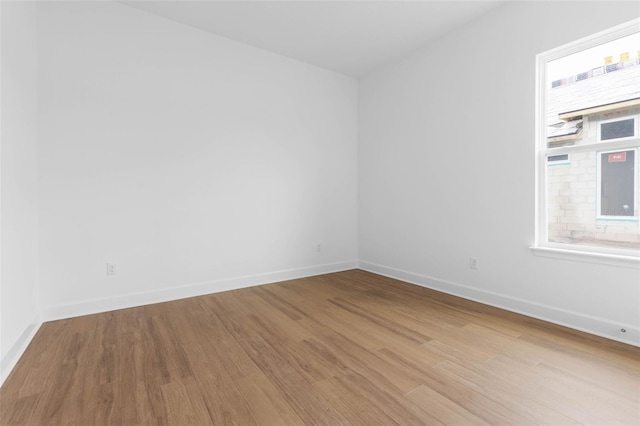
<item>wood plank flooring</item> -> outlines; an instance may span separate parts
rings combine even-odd
[[[320,425],[350,424],[359,425],[509,425],[548,424],[640,425],[640,349],[358,270],[354,270],[153,305],[45,323],[0,391],[0,424],[131,425],[205,425],[209,424]]]

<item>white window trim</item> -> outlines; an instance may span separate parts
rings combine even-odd
[[[640,163],[638,158],[640,151],[638,148],[627,148],[629,149],[617,150],[610,150],[596,151],[596,174],[597,172],[596,185],[597,190],[596,199],[596,221],[609,221],[638,222],[638,213],[640,209],[638,197],[639,196],[640,174],[637,172],[634,180],[634,216],[625,216],[603,215],[601,213],[601,160],[602,154],[631,151],[635,152],[634,156],[635,170],[638,172]]]
[[[574,246],[568,247],[561,247],[541,246],[532,246],[531,249],[535,255],[543,257],[574,261],[602,264],[612,266],[640,269],[640,260],[638,257],[625,255],[598,253],[587,251],[576,250]]]
[[[639,122],[637,114],[630,114],[628,115],[622,116],[610,119],[597,121],[597,127],[596,131],[597,139],[598,143],[606,143],[614,141],[621,141],[637,139],[639,134]],[[608,139],[603,141],[601,138],[601,125],[615,122],[628,120],[633,118],[633,127],[634,133],[632,136],[620,138]]]
[[[548,243],[547,194],[546,187],[547,161],[546,156],[551,155],[569,153],[585,151],[593,151],[593,146],[583,145],[554,148],[547,148],[546,127],[546,86],[546,63],[599,45],[620,38],[636,33],[640,24],[640,19],[635,19],[618,26],[592,35],[560,47],[536,55],[536,84],[535,113],[536,117],[535,136],[536,151],[535,164],[535,197],[536,213],[534,245],[530,247],[536,255],[567,260],[575,260],[592,263],[597,263],[625,267],[640,268],[640,250],[627,250],[610,248],[572,245],[574,244]],[[634,140],[617,140],[600,142],[597,150],[614,150],[637,147]]]

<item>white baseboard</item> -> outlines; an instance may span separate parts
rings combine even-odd
[[[147,292],[133,293],[110,298],[88,300],[76,303],[44,307],[42,313],[43,321],[50,321],[110,311],[147,305],[242,288],[247,287],[283,281],[348,270],[357,268],[357,261],[350,261],[274,272],[205,282]]]
[[[2,385],[21,357],[39,329],[42,324],[38,315],[27,326],[23,332],[0,360],[0,387]]]
[[[609,320],[532,302],[525,300],[479,289],[448,281],[369,262],[361,261],[357,263],[360,269],[435,290],[450,294],[542,320],[610,339],[636,346],[640,346],[640,328],[633,325],[615,323]],[[623,334],[619,333],[621,328],[627,331]]]

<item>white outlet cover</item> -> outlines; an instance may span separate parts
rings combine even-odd
[[[469,265],[470,269],[478,269],[479,265],[478,265],[479,263],[477,258],[473,258],[473,257],[469,259]]]
[[[115,275],[116,273],[116,267],[115,263],[108,262],[107,265],[106,274],[109,275]]]

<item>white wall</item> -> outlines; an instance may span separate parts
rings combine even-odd
[[[356,80],[225,39],[115,3],[95,2],[70,2],[38,5],[38,92],[40,199],[40,270],[42,307],[47,320],[354,267],[357,259],[357,158],[357,84]],[[118,275],[107,277],[105,262],[116,262]]]
[[[25,2],[1,2],[0,7],[1,41],[0,49],[1,89],[0,122],[0,270],[0,385],[28,343],[38,327],[37,285],[37,174],[36,139],[36,14],[34,4]]]
[[[618,339],[640,344],[640,272],[634,269],[538,257],[529,250],[534,240],[534,186],[535,54],[640,16],[636,2],[511,2],[402,60],[364,78],[359,85],[359,258],[363,268]],[[469,256],[479,257],[479,270],[469,270]],[[617,333],[621,325],[628,329],[626,336]]]

